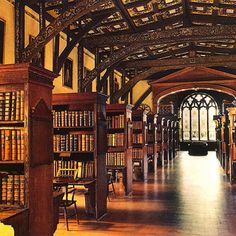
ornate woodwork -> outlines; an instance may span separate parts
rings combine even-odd
[[[103,3],[107,1],[104,0],[83,0],[72,6],[66,10],[61,14],[52,22],[46,27],[40,31],[40,32],[33,42],[26,47],[22,54],[23,61],[26,62],[31,60],[34,55],[38,52],[55,36],[61,31],[65,29],[67,27],[72,23],[90,12],[91,11],[95,9]]]

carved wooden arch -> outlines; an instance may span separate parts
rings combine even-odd
[[[202,89],[213,90],[225,93],[234,97],[235,99],[236,97],[236,88],[231,88],[221,85],[213,84],[201,83],[203,84],[198,84],[192,85],[194,84],[188,84],[172,87],[168,88],[158,94],[158,91],[155,97],[153,97],[153,110],[156,110],[157,106],[161,99],[167,96],[172,93],[180,92],[181,91],[185,91],[191,89]]]
[[[79,30],[79,35],[71,40],[68,44],[64,49],[58,58],[56,67],[56,71],[53,72],[55,73],[59,73],[63,65],[65,60],[69,55],[70,53],[76,45],[76,44],[80,43],[83,37],[87,32],[96,27],[99,23],[110,15],[111,14],[105,14],[100,17],[93,20],[86,26],[86,28],[80,31]]]
[[[44,29],[42,29],[35,39],[25,48],[22,54],[22,61],[25,62],[30,62],[33,57],[55,36],[58,34],[72,23],[90,12],[98,7],[102,4],[106,2],[106,0],[82,0],[78,2],[78,3],[71,7],[60,15]]]

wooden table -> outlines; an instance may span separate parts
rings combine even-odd
[[[27,209],[18,208],[7,206],[1,206],[0,209],[0,222],[6,225],[11,225],[14,229],[15,236],[23,236],[21,235],[28,236],[29,234],[29,224],[28,226],[29,218],[29,210]]]

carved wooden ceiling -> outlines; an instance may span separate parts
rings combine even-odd
[[[116,40],[106,44],[103,39],[107,37],[133,34],[159,32],[168,32],[173,29],[189,27],[231,25],[236,25],[236,0],[107,0],[101,5],[78,20],[75,21],[65,30],[71,39],[80,37],[82,31],[85,46],[94,52],[98,47],[102,61],[131,43],[133,43],[128,41],[116,43]],[[159,43],[151,41],[150,44],[146,43],[143,47],[139,48],[123,59],[123,64],[119,62],[120,67],[124,67],[126,62],[134,62],[140,63],[140,60],[150,60],[199,57],[216,56],[218,55],[223,56],[231,55],[236,53],[236,37],[227,37],[197,40],[176,41],[166,43],[162,41]],[[79,2],[79,0],[51,0],[45,2],[45,8],[48,19],[52,20],[57,17],[65,10]],[[127,68],[127,74],[131,76],[141,73],[149,67],[136,68],[134,63],[132,68]],[[28,1],[30,7],[37,9],[37,1]]]

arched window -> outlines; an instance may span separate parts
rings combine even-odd
[[[213,120],[213,116],[217,114],[217,105],[213,98],[207,94],[198,92],[192,94],[185,98],[181,106],[181,116],[182,120],[181,125],[182,126],[181,139],[184,141],[188,140],[197,141],[202,140],[206,141],[211,140],[216,140],[215,128],[215,124]]]

